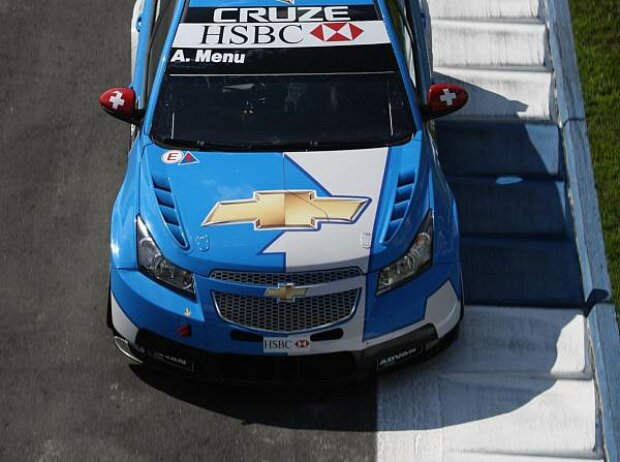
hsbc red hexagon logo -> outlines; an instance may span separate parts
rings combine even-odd
[[[306,348],[310,346],[310,341],[306,339],[300,339],[295,342],[295,346],[298,348],[302,349]]]
[[[364,32],[360,27],[348,22],[331,22],[319,25],[310,32],[315,37],[322,41],[329,42],[335,42],[350,41],[354,40]]]

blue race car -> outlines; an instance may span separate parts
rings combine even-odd
[[[416,0],[239,0],[217,3],[204,0],[137,0],[132,27],[132,81],[129,88],[114,88],[101,94],[100,103],[109,114],[132,124],[127,173],[112,212],[109,321],[117,346],[130,357],[143,363],[215,380],[299,382],[336,380],[373,374],[435,350],[456,335],[463,308],[457,208],[437,159],[431,120],[461,108],[469,96],[456,84],[432,84],[428,15]]]

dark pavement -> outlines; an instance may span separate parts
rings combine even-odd
[[[104,115],[96,103],[99,93],[109,87],[126,84],[129,79],[129,30],[132,0],[93,1],[1,0],[0,9],[0,229],[0,461],[20,461],[283,460],[373,460],[375,456],[375,387],[373,383],[336,389],[284,390],[252,390],[192,383],[156,374],[138,367],[131,367],[115,348],[105,324],[108,254],[108,227],[111,207],[125,171],[129,127]]]

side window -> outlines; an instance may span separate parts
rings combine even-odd
[[[416,41],[414,37],[413,24],[411,17],[411,12],[408,6],[409,2],[406,0],[388,0],[390,15],[402,49],[409,73],[416,89],[417,94],[419,101],[423,101],[425,97],[421,94],[425,91],[422,84],[425,80],[421,78],[417,54]]]
[[[156,3],[155,8],[154,23],[154,25],[159,17],[162,3],[162,0],[157,0]]]
[[[391,20],[400,43],[407,65],[408,70],[415,87],[416,85],[416,80],[415,63],[412,46],[413,41],[406,24],[404,14],[404,1],[400,0],[389,0],[388,4]]]
[[[418,90],[421,93],[423,101],[426,101],[426,93],[432,82],[432,37],[430,25],[430,17],[426,0],[405,0],[408,6],[406,13],[407,19],[411,25],[415,38],[415,53]]]
[[[172,20],[175,8],[174,9],[175,0],[157,0],[155,15],[156,17],[151,40],[148,63],[147,90],[147,95],[150,95],[151,90],[165,42]]]

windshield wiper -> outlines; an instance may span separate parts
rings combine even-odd
[[[313,150],[340,150],[363,149],[381,146],[390,146],[405,143],[411,139],[411,134],[407,134],[399,137],[394,137],[378,138],[373,140],[357,141],[349,140],[345,142],[336,142],[328,141],[324,142],[316,140],[313,140],[308,143],[304,149]]]
[[[193,149],[205,151],[236,151],[240,150],[236,146],[220,144],[209,143],[202,140],[186,140],[168,137],[161,137],[153,136],[153,139],[159,144],[172,148]]]
[[[301,143],[289,143],[278,141],[240,144],[236,145],[211,143],[201,140],[186,140],[169,137],[161,137],[153,136],[153,138],[158,144],[175,149],[192,149],[206,151],[239,152],[256,152],[319,151],[363,149],[382,146],[390,146],[404,143],[410,140],[412,136],[411,134],[406,134],[402,136],[386,137],[381,137],[374,140],[356,141],[348,140],[343,142],[312,140]]]

